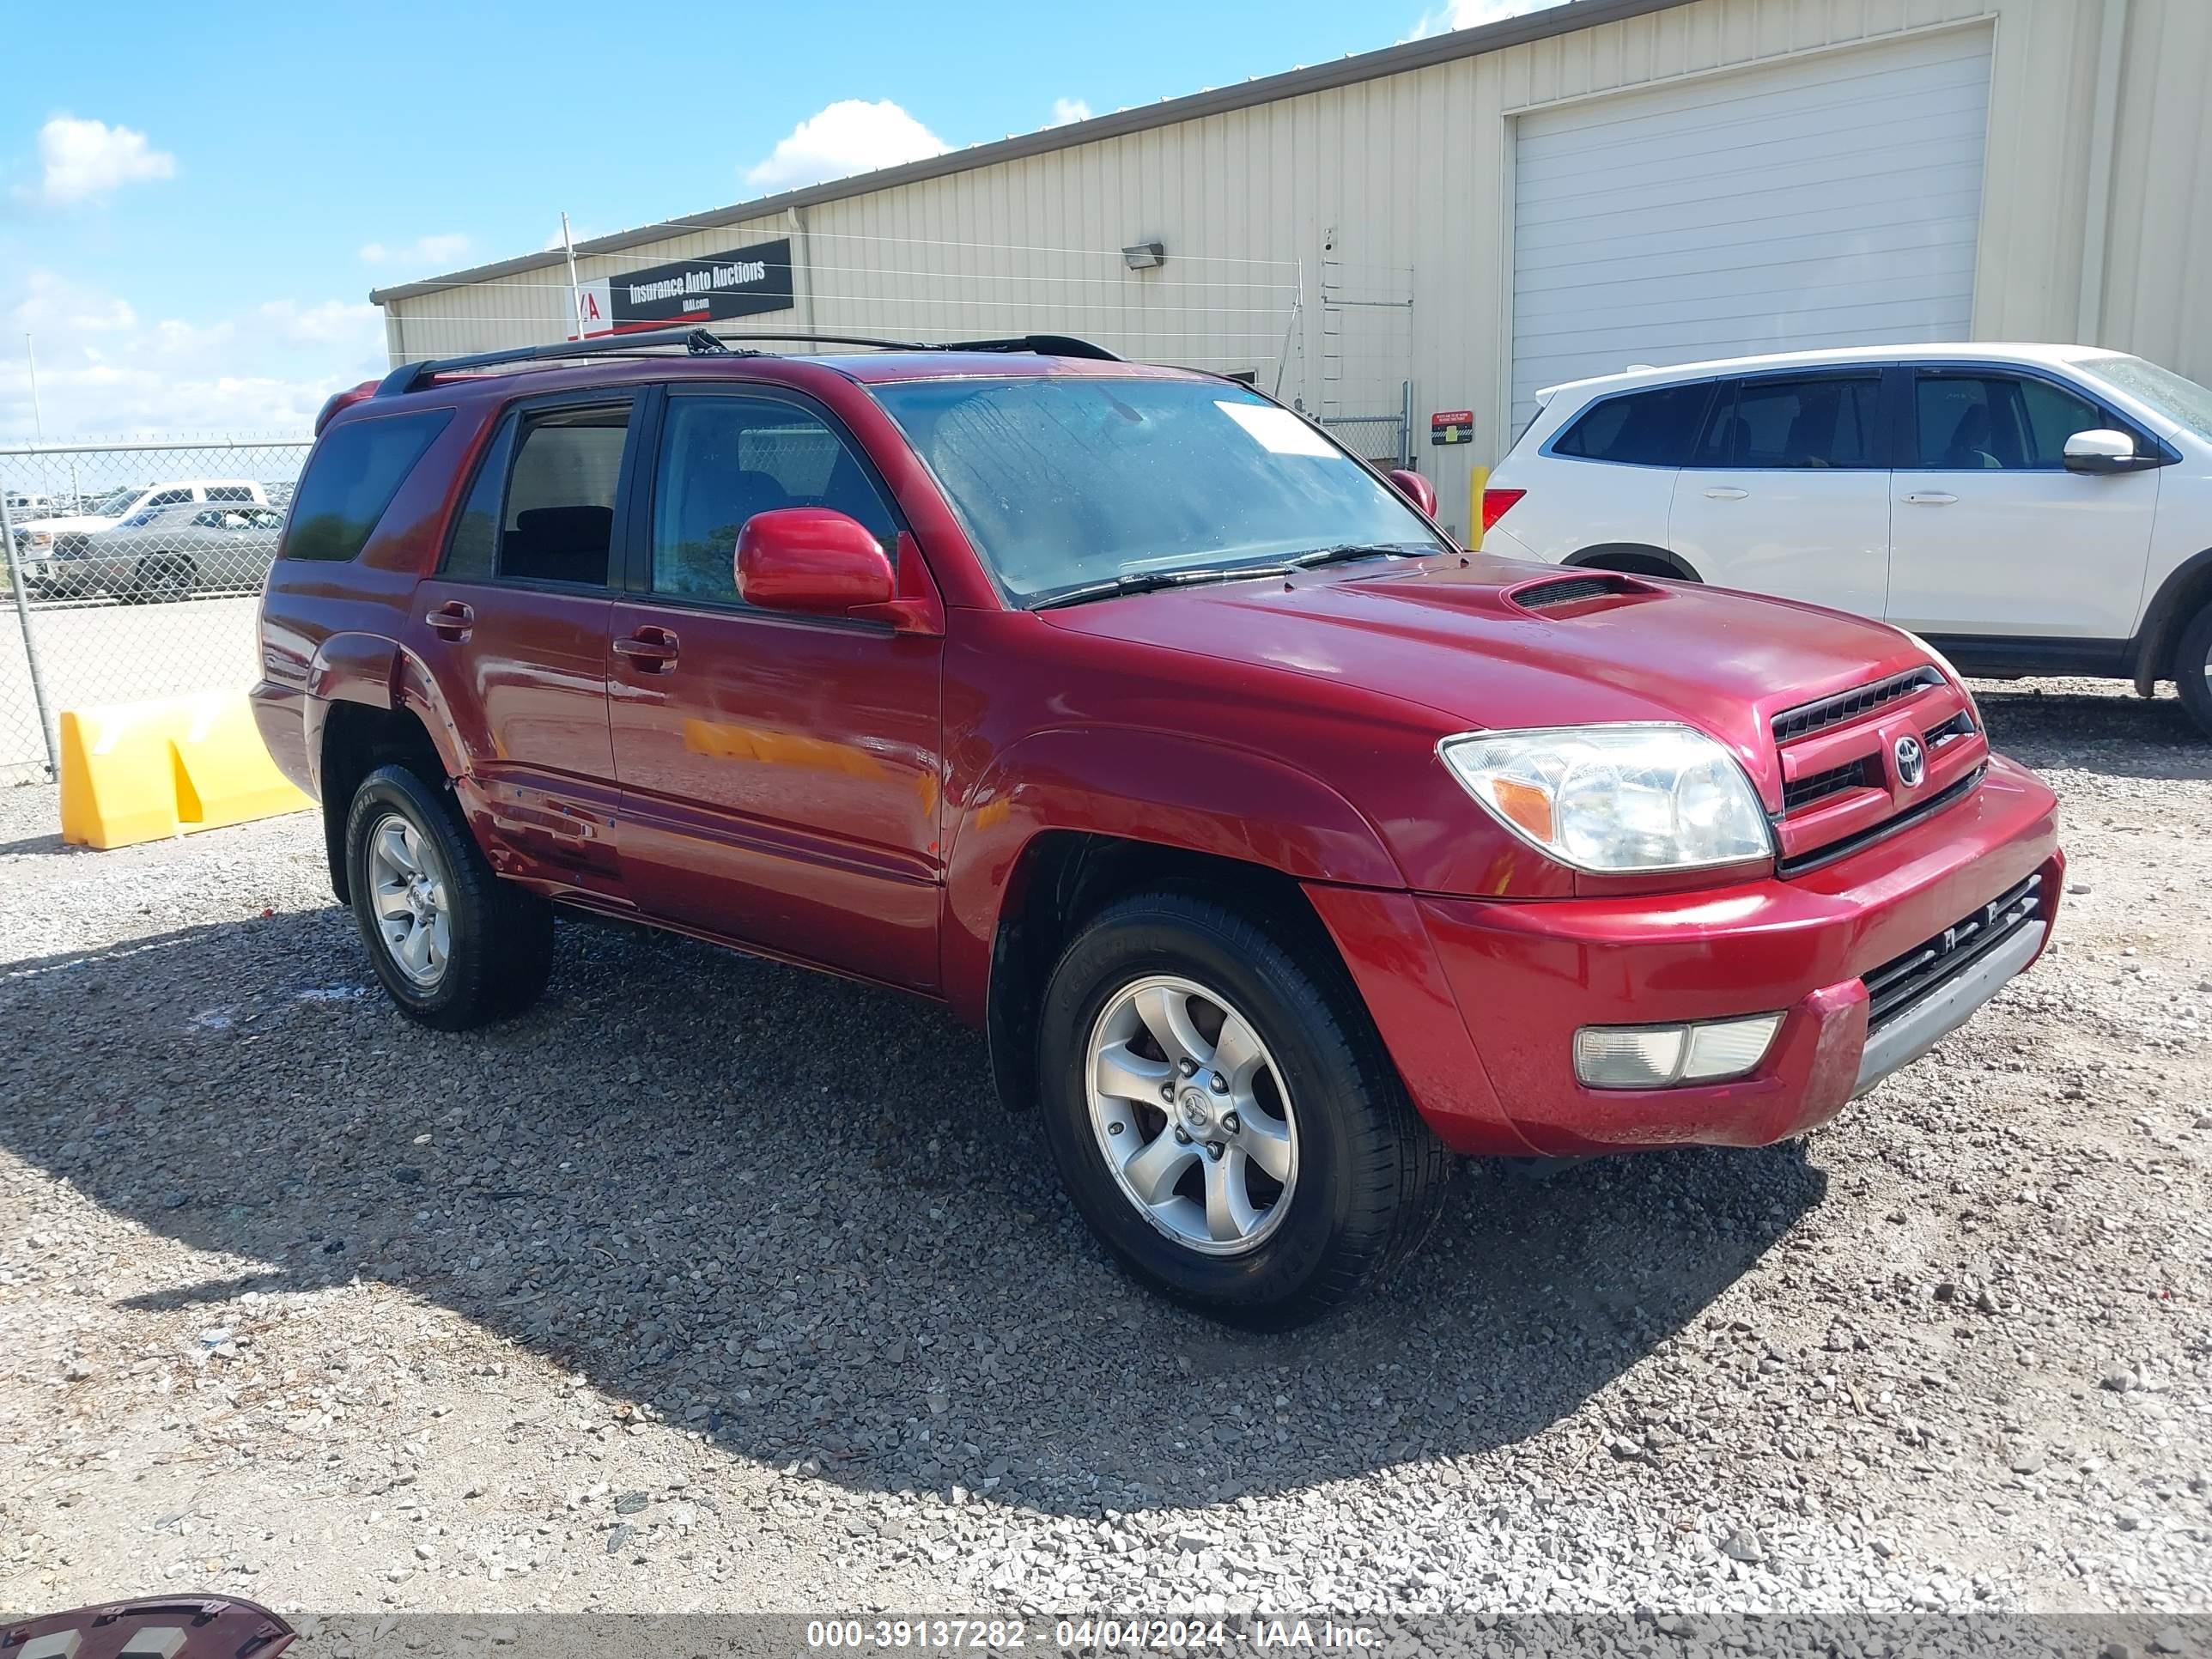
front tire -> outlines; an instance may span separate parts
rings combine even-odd
[[[507,1018],[528,1007],[541,994],[550,973],[551,906],[543,898],[497,877],[477,844],[442,779],[433,784],[405,765],[390,764],[370,772],[354,794],[346,824],[345,858],[352,908],[378,977],[400,1010],[420,1023],[441,1030],[462,1030]]]
[[[2212,737],[2212,604],[2199,611],[2184,631],[2177,647],[2172,671],[2180,700],[2202,732]]]
[[[1304,1323],[1340,1304],[1412,1251],[1434,1222],[1451,1168],[1449,1156],[1419,1120],[1364,1009],[1324,941],[1285,941],[1237,912],[1193,895],[1165,890],[1117,901],[1086,926],[1065,951],[1045,991],[1039,1043],[1043,1128],[1069,1194],[1092,1229],[1136,1276],[1175,1299],[1239,1326],[1274,1330]]]

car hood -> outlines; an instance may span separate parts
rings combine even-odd
[[[120,522],[118,519],[96,515],[76,515],[69,517],[46,519],[16,523],[18,533],[34,531],[55,535],[92,533],[110,529]]]
[[[1318,684],[1362,688],[1432,712],[1438,737],[1461,731],[1657,720],[1686,723],[1725,743],[1745,764],[1771,806],[1780,800],[1780,771],[1770,727],[1776,713],[1927,662],[1928,654],[1906,635],[1875,622],[1807,605],[1697,585],[1561,568],[1475,555],[1396,565],[1359,565],[1296,575],[1159,591],[1039,613],[1054,626],[1307,677]],[[1601,592],[1548,604],[1564,582]]]

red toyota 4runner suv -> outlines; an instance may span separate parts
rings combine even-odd
[[[1989,749],[1972,701],[1949,668],[1908,634],[1838,613],[1695,586],[1463,555],[1433,521],[1425,483],[1377,473],[1299,416],[1235,381],[1126,362],[1058,337],[799,359],[671,332],[410,368],[331,400],[261,608],[260,728],[277,763],[322,800],[331,874],[392,999],[423,1024],[458,1030],[524,1009],[546,982],[556,904],[617,915],[932,997],[982,1027],[1006,1103],[1036,1109],[1073,1201],[1114,1252],[1156,1287],[1240,1323],[1286,1326],[1336,1303],[1418,1242],[1437,1212],[1452,1153],[1561,1155],[1689,1144],[1759,1145],[1805,1133],[1956,1026],[2043,948],[2062,885],[2052,794]]]

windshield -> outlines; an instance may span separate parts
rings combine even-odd
[[[2104,380],[2203,440],[2212,442],[2212,390],[2173,371],[2132,356],[2118,355],[2080,360],[2078,368]]]
[[[917,381],[877,386],[872,390],[927,463],[1002,587],[1017,604],[1033,605],[1083,587],[1151,572],[1228,571],[1347,544],[1444,551],[1438,537],[1390,488],[1297,416],[1234,385],[1216,381],[1104,377]]]

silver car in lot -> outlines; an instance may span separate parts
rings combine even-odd
[[[47,599],[86,599],[107,596],[126,603],[168,602],[200,593],[258,589],[274,561],[285,518],[281,510],[252,503],[185,503],[146,509],[106,529],[58,537],[46,557],[26,564],[25,573],[30,591]]]

